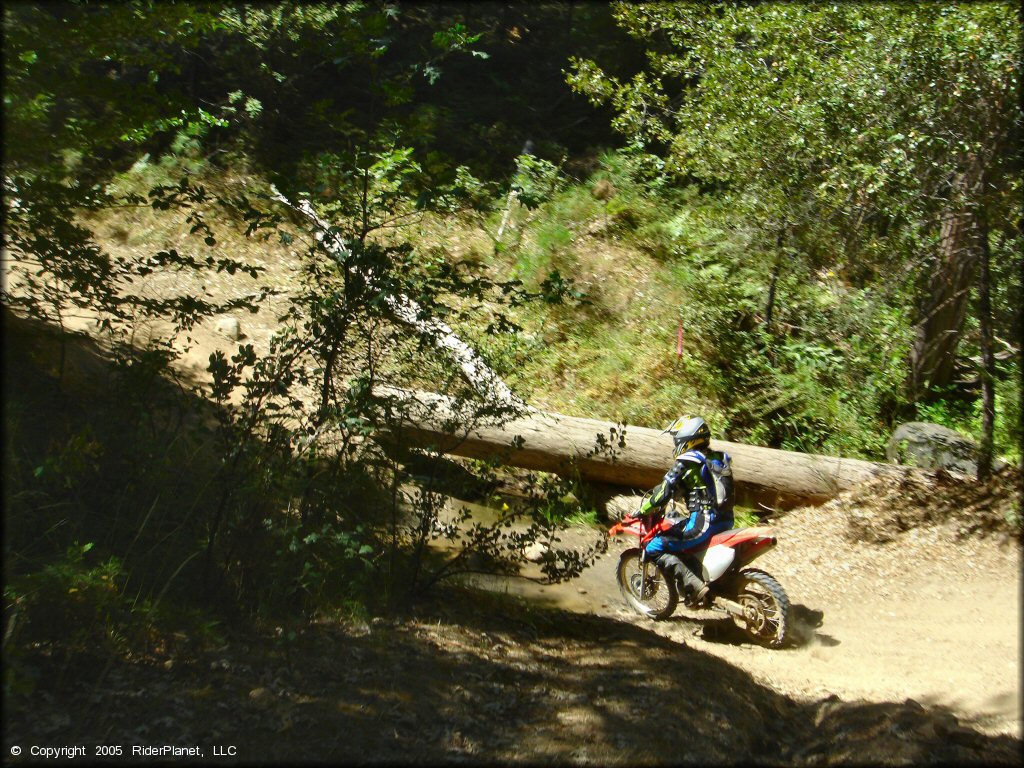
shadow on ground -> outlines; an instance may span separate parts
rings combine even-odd
[[[110,762],[131,758],[133,746],[198,746],[211,758],[214,747],[235,749],[222,762],[441,763],[509,761],[616,764],[738,763],[817,765],[860,763],[1019,763],[1021,741],[1005,736],[989,736],[958,720],[948,708],[920,702],[796,701],[756,682],[747,671],[638,625],[610,618],[526,605],[514,599],[450,589],[405,617],[369,622],[323,622],[297,634],[235,634],[219,649],[142,658],[69,656],[61,645],[24,649],[16,664],[25,677],[16,690],[5,684],[5,756],[15,744],[25,749],[12,763],[34,761],[28,746],[84,744],[93,762],[97,745],[121,745],[126,753]],[[69,347],[64,386],[102,381],[92,353],[79,356]],[[822,642],[820,611],[796,605],[795,626]],[[706,621],[701,629],[720,643],[741,638],[730,620]],[[51,437],[39,425],[37,404],[30,398],[23,413],[41,452]],[[30,396],[47,394],[25,382],[27,363],[7,370]],[[40,344],[25,345],[20,359],[55,356]]]
[[[60,663],[38,657],[39,681],[33,694],[8,698],[7,744],[69,743],[142,745],[155,744],[201,745],[209,757],[214,745],[236,745],[238,762],[450,763],[511,761],[616,764],[737,763],[820,765],[859,763],[1020,763],[1021,742],[1008,736],[988,736],[959,721],[947,708],[913,702],[795,701],[754,681],[746,671],[636,625],[612,619],[528,606],[512,599],[452,590],[408,616],[362,623],[324,623],[307,629],[286,645],[268,637],[235,637],[223,647],[193,658],[141,663]]]

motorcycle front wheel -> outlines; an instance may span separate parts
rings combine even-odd
[[[621,555],[617,570],[617,581],[621,592],[628,605],[640,615],[656,620],[665,619],[674,612],[678,599],[678,593],[672,579],[665,574],[663,570],[650,560],[641,561],[639,548],[634,548],[626,551]]]
[[[771,648],[780,648],[787,642],[790,620],[790,603],[787,595],[781,585],[770,574],[757,569],[745,569],[737,575],[734,599],[743,607],[743,616],[733,616],[734,620],[750,639],[759,644]]]

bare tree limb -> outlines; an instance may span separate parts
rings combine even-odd
[[[452,328],[442,321],[429,317],[418,303],[403,294],[384,296],[385,302],[397,320],[413,328],[433,341],[435,346],[449,354],[459,367],[464,378],[483,398],[518,408],[526,408],[526,403],[513,393],[511,389],[480,357],[469,345],[462,341]],[[279,192],[276,187],[272,187],[273,199],[300,213],[313,224],[317,231],[316,238],[322,247],[337,258],[348,256],[351,252],[341,237],[331,232],[329,223],[317,214],[308,200],[301,200],[297,206]],[[366,275],[368,284],[373,285],[373,275]]]

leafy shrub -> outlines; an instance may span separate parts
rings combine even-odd
[[[94,546],[93,542],[81,545],[76,542],[60,558],[34,573],[13,579],[5,588],[5,611],[8,615],[8,631],[18,632],[18,641],[26,645],[50,645],[59,641],[78,651],[118,649],[124,640],[123,635],[130,612],[130,607],[122,591],[125,576],[120,561],[113,557],[96,564],[87,563],[87,555]]]
[[[528,209],[533,210],[550,200],[560,181],[560,174],[558,166],[544,159],[525,154],[517,157],[516,162],[516,171],[512,184],[512,188],[516,193],[518,201]]]

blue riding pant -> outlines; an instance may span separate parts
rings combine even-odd
[[[729,530],[733,527],[733,519],[729,517],[723,517],[711,522],[706,530],[698,537],[691,539],[685,539],[666,534],[658,535],[647,544],[645,551],[648,556],[655,556],[665,553],[676,554],[686,551],[695,550],[705,546],[713,536],[724,531]]]

